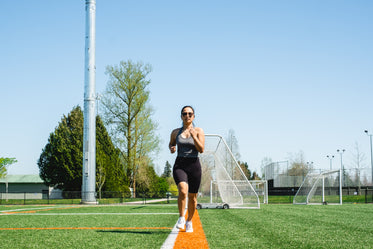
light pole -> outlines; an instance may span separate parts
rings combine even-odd
[[[307,166],[307,173],[311,171],[312,169],[313,171],[313,163],[315,162],[310,161],[312,162],[306,162]]]
[[[370,137],[370,149],[371,161],[372,177],[372,187],[373,185],[373,158],[372,143],[372,134],[370,134],[369,135],[368,130],[363,131]]]
[[[340,150],[338,149],[337,148],[337,153],[341,154],[340,155],[341,161],[340,176],[340,204],[342,204],[342,179],[343,169],[343,165],[342,156],[345,151],[345,149]]]
[[[330,162],[330,170],[332,170],[332,161],[334,157],[334,155],[328,155],[325,157],[329,158]]]
[[[307,166],[307,171],[306,175],[304,171],[303,173],[303,181],[305,177],[309,172],[311,172],[313,169],[313,163],[315,162],[310,161],[312,162],[306,162]]]
[[[83,160],[82,165],[83,169],[82,176],[82,184],[81,193],[82,195],[81,204],[97,204],[95,195],[96,179],[96,126],[95,103],[95,78],[96,74],[95,51],[95,36],[96,4],[96,0],[86,0],[86,8],[85,45],[85,64],[84,97],[84,110],[83,117],[84,115],[83,130]]]
[[[97,104],[96,108],[97,106],[96,113],[97,117],[99,114],[99,101],[101,100],[102,96],[101,94],[97,93],[96,94],[96,98]]]
[[[233,146],[236,141],[236,138],[232,130],[232,132],[231,132],[230,130],[230,146],[231,154],[230,158],[231,174],[232,180],[234,176],[234,171],[235,163],[232,157],[236,157],[236,156],[233,151]]]

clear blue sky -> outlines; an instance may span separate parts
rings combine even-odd
[[[370,165],[369,139],[363,131],[367,129],[373,132],[372,98],[373,90],[373,2],[368,0],[264,1],[163,1],[97,0],[96,25],[96,88],[99,93],[104,91],[108,77],[105,73],[105,67],[129,59],[151,64],[154,70],[150,75],[151,104],[155,110],[154,118],[159,124],[158,132],[162,140],[162,149],[156,161],[157,173],[162,172],[167,159],[173,164],[174,155],[170,155],[167,148],[170,132],[181,124],[179,111],[183,105],[190,104],[196,108],[196,125],[202,127],[206,133],[215,133],[226,136],[229,129],[233,129],[237,138],[242,161],[247,162],[252,170],[259,170],[262,158],[269,157],[274,161],[288,160],[289,155],[303,151],[306,161],[313,161],[316,168],[329,168],[329,161],[325,155],[336,154],[333,165],[339,165],[338,149],[346,149],[343,159],[346,166],[351,166],[355,141],[366,156],[366,166]],[[85,1],[71,0],[58,1],[36,0],[4,1],[0,1],[0,114],[0,157],[16,157],[19,162],[9,167],[9,174],[38,174],[37,160],[49,136],[63,116],[68,114],[76,104],[83,107],[84,83]]]

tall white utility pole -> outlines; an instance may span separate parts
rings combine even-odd
[[[342,156],[345,151],[345,149],[340,150],[338,149],[337,151],[340,155],[341,160],[340,175],[340,191],[339,189],[340,193],[340,203],[342,206],[342,196],[343,190],[342,186],[343,188],[343,183],[345,180],[345,178],[342,182],[342,178],[344,174],[344,170],[343,165]]]
[[[370,151],[371,165],[371,169],[372,173],[371,177],[372,181],[372,187],[373,185],[373,151],[372,142],[372,138],[373,134],[369,134],[368,131],[368,130],[363,131],[370,137]]]
[[[83,151],[82,194],[82,204],[97,204],[95,191],[96,171],[96,137],[95,102],[96,98],[95,93],[95,24],[96,0],[86,0],[85,9],[86,7],[86,15],[85,58],[85,73],[84,96],[84,119],[83,142]]]

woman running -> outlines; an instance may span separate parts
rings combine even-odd
[[[194,109],[190,106],[184,106],[181,111],[181,118],[183,122],[183,127],[172,130],[169,146],[170,152],[175,154],[177,146],[177,157],[173,169],[173,176],[179,192],[178,200],[179,218],[176,225],[177,229],[184,229],[184,224],[186,227],[186,232],[193,232],[192,220],[197,204],[197,195],[201,180],[201,167],[198,156],[198,153],[203,153],[204,149],[205,137],[202,128],[194,127],[193,122],[195,116]],[[187,198],[188,196],[188,217],[186,222],[184,216],[184,215]]]

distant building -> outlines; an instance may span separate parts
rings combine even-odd
[[[5,177],[0,179],[0,192],[29,192],[27,193],[36,192],[40,192],[40,193],[44,190],[49,190],[49,187],[45,185],[43,181],[40,177],[39,175],[8,175]]]
[[[42,199],[47,198],[52,196],[50,195],[60,195],[59,191],[54,190],[53,187],[50,187],[44,184],[43,180],[41,179],[39,175],[8,175],[5,177],[0,179],[0,198],[5,199],[3,198],[16,199],[23,199],[25,194],[27,194],[28,198],[37,199]]]

